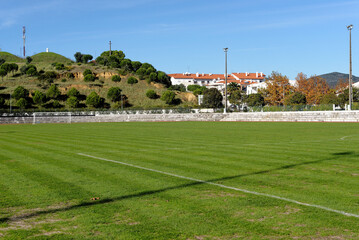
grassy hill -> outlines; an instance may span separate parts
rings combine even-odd
[[[6,62],[11,62],[11,63],[15,62],[16,63],[20,63],[25,62],[25,60],[19,57],[7,52],[0,52],[0,57],[1,59],[5,59]]]
[[[64,63],[64,64],[72,62],[72,60],[65,57],[59,54],[51,52],[41,52],[43,53],[39,53],[32,56],[30,57],[33,59],[33,63],[51,63],[49,64],[56,62],[60,63]]]
[[[158,96],[161,96],[163,92],[167,90],[166,86],[162,84],[143,80],[133,71],[126,71],[120,68],[111,68],[107,66],[91,63],[87,64],[81,63],[76,63],[65,57],[55,53],[48,53],[44,52],[32,56],[33,61],[30,64],[36,66],[38,74],[37,76],[32,76],[28,74],[21,74],[20,69],[26,65],[25,60],[18,58],[24,62],[17,62],[20,70],[14,73],[9,73],[0,83],[0,97],[5,99],[6,102],[4,108],[9,105],[9,94],[14,92],[17,86],[22,86],[29,90],[31,98],[36,90],[46,94],[51,84],[57,85],[62,95],[58,100],[63,108],[69,108],[66,101],[68,91],[72,88],[76,88],[81,93],[80,106],[85,106],[86,97],[93,91],[100,95],[105,101],[105,107],[109,107],[112,109],[119,109],[121,104],[111,102],[106,95],[111,87],[118,87],[122,90],[122,94],[127,98],[128,103],[127,107],[140,108],[158,108],[169,107],[160,98],[154,99],[150,99],[145,95],[148,90],[155,90]],[[183,93],[177,92],[177,98],[181,100],[180,107],[191,106],[196,105],[196,97],[190,93]],[[83,75],[84,69],[90,69],[96,77],[95,82],[85,82]],[[40,80],[38,76],[42,73],[52,71],[58,74],[58,78],[47,80]],[[127,83],[127,79],[132,76],[138,79],[138,83],[132,85]],[[114,75],[120,75],[122,80],[119,82],[114,82],[110,79]],[[60,70],[52,63],[63,63],[64,65]],[[32,103],[32,99],[30,108],[43,108]],[[14,56],[8,59],[16,60],[16,56],[7,53],[6,56]],[[13,107],[17,102],[13,100]],[[51,100],[47,103],[51,104],[54,100]],[[148,81],[148,74],[146,78]]]
[[[325,79],[329,85],[329,86],[334,88],[339,81],[339,80],[344,79],[349,79],[349,74],[347,74],[336,72],[331,72],[333,73],[329,73],[321,75],[319,76]],[[353,81],[354,83],[359,81],[359,77],[357,77],[353,75]]]

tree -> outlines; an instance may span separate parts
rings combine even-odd
[[[0,66],[7,61],[4,60],[6,59],[0,58],[0,59]]]
[[[52,99],[57,99],[61,94],[61,93],[57,86],[55,85],[51,85],[46,94],[47,98]]]
[[[121,81],[121,77],[119,75],[116,75],[112,76],[111,80],[115,82],[120,82]]]
[[[67,94],[68,97],[79,97],[80,93],[77,89],[73,87],[73,88],[70,89]]]
[[[128,78],[127,83],[132,85],[137,83],[138,81],[136,78],[131,76],[131,77]]]
[[[240,90],[236,90],[236,91],[231,92],[230,96],[228,98],[229,102],[232,104],[238,105],[239,104],[243,101],[243,94]]]
[[[146,69],[145,69],[143,67],[139,68],[136,72],[136,73],[139,77],[139,79],[143,80],[145,75],[146,75]]]
[[[84,54],[86,55],[82,55],[82,59],[83,63],[88,63],[89,61],[93,59],[93,56],[89,54]]]
[[[28,102],[25,98],[21,98],[17,101],[16,106],[18,107],[22,110],[28,107]]]
[[[7,74],[6,70],[2,69],[0,69],[0,76],[2,79],[3,81],[3,79]]]
[[[301,73],[296,77],[297,82],[297,86],[296,90],[299,92],[303,93],[306,97],[307,102],[309,105],[318,104],[320,103],[322,97],[329,92],[329,86],[326,81],[322,78],[318,76],[312,76],[308,79],[305,74]]]
[[[222,94],[220,93],[218,89],[212,88],[210,89],[206,89],[203,93],[203,101],[202,105],[203,107],[212,108],[219,108],[223,106],[222,102],[223,98]]]
[[[139,69],[141,68],[142,64],[141,62],[137,61],[133,61],[132,64],[133,71],[135,71],[135,72]]]
[[[284,104],[284,99],[286,94],[287,96],[293,89],[294,88],[290,86],[288,77],[276,72],[272,72],[272,73],[268,78],[266,82],[267,82],[267,87],[265,91],[265,97],[264,95],[265,102],[271,105],[277,105]]]
[[[166,91],[162,94],[161,99],[163,102],[164,100],[166,104],[171,105],[175,103],[175,98],[176,94],[172,91],[168,90]]]
[[[77,97],[73,96],[72,96],[67,99],[67,103],[70,108],[77,108],[79,105],[79,101]]]
[[[107,96],[112,102],[116,102],[121,100],[121,92],[122,90],[118,87],[111,87],[108,92],[107,95]]]
[[[157,74],[155,72],[151,72],[153,73],[150,73],[149,77],[150,81],[156,82],[157,80]]]
[[[29,91],[23,87],[22,86],[18,86],[14,91],[12,95],[14,99],[18,100],[22,98],[26,99],[29,95]]]
[[[127,71],[132,71],[132,63],[130,59],[123,59],[120,63],[121,68],[122,68]]]
[[[19,68],[17,64],[15,63],[11,63],[10,66],[11,71],[13,74],[14,75],[16,71],[18,71]]]
[[[86,104],[93,107],[97,108],[101,106],[102,106],[103,102],[103,100],[96,92],[92,92],[87,96],[86,100]]]
[[[81,63],[82,61],[82,56],[84,56],[80,53],[82,52],[76,52],[74,55],[75,58],[77,63]]]
[[[238,83],[232,82],[227,85],[227,90],[229,94],[230,94],[235,91],[241,90],[241,87]]]
[[[33,96],[33,101],[35,104],[42,105],[45,101],[46,103],[46,98],[45,94],[44,94],[41,92],[37,90],[36,90]]]
[[[171,84],[170,77],[165,73],[161,71],[158,71],[157,74],[157,82],[161,83],[162,84],[163,84],[168,87],[172,85]]]
[[[263,96],[261,94],[257,93],[256,94],[252,94],[248,95],[247,99],[246,97],[246,102],[248,106],[252,107],[256,106],[258,106],[256,107],[263,106],[265,105],[265,101]]]
[[[172,85],[167,89],[172,90],[183,92],[186,92],[186,88],[184,84],[180,84],[178,85]]]
[[[334,104],[338,105],[339,104],[339,100],[337,95],[333,92],[330,92],[324,95],[323,96],[320,103],[323,104]]]
[[[148,90],[147,90],[146,95],[148,98],[153,99],[159,98],[158,97],[157,93],[153,90],[151,89],[150,89]]]
[[[11,69],[11,64],[7,63],[3,63],[0,67],[0,69],[2,69],[6,71],[7,73],[11,72],[12,68]]]
[[[34,60],[29,56],[27,57],[26,58],[27,64],[29,64]]]
[[[285,104],[288,105],[305,105],[306,103],[306,97],[303,93],[299,92],[294,92],[285,99]]]
[[[37,75],[37,71],[36,68],[29,68],[26,72],[27,75],[32,76]]]

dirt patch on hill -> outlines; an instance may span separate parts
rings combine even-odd
[[[193,93],[187,92],[181,92],[177,94],[178,98],[179,98],[183,101],[194,102],[192,103],[197,103],[197,98]]]

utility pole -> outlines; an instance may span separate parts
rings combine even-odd
[[[23,57],[25,58],[26,57],[25,46],[26,34],[25,36],[26,30],[24,25],[23,28]]]
[[[111,56],[111,47],[112,43],[113,42],[109,41],[109,56]]]
[[[225,104],[224,113],[227,113],[227,56],[228,48],[224,48],[225,56]]]
[[[349,31],[349,53],[350,57],[349,62],[349,106],[348,110],[351,110],[352,108],[353,95],[352,84],[352,58],[351,41],[351,30],[353,29],[353,25],[346,26]]]

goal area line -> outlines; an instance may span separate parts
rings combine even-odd
[[[179,175],[158,170],[144,167],[128,163],[113,160],[81,153],[76,153],[79,155],[94,159],[123,165],[143,170],[154,172],[161,174],[192,181],[205,184],[216,186],[221,188],[228,189],[249,194],[266,197],[283,201],[293,203],[299,205],[315,208],[335,213],[346,216],[351,217],[359,218],[358,214],[349,213],[347,212],[334,209],[319,205],[306,203],[291,199],[274,195],[263,193],[248,190],[229,186],[212,182],[207,181],[189,177]]]

